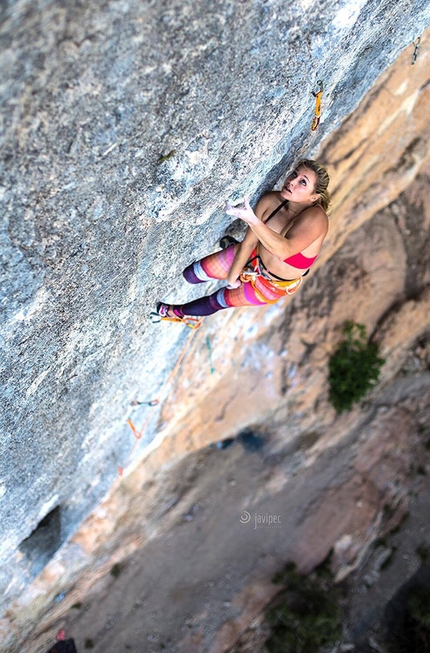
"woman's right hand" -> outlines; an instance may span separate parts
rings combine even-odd
[[[251,226],[261,222],[261,221],[255,214],[250,205],[249,200],[249,196],[244,198],[243,206],[238,205],[233,207],[229,202],[226,203],[225,212],[229,215],[233,217],[238,218],[242,220]]]

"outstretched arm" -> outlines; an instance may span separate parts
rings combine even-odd
[[[288,232],[288,235],[285,237],[275,232],[262,222],[261,218],[256,215],[250,206],[248,198],[246,198],[243,207],[234,207],[227,205],[226,211],[228,215],[241,219],[246,222],[259,241],[275,256],[282,261],[304,249],[327,231],[327,219],[323,212],[317,207],[312,206],[305,210],[296,223]],[[256,210],[259,213],[258,204]]]

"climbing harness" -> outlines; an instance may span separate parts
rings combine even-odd
[[[412,45],[414,45],[414,51],[412,59],[411,65],[414,65],[416,61],[418,56],[418,52],[420,45],[421,37],[418,37],[413,43]]]
[[[250,283],[258,299],[267,304],[273,304],[279,302],[279,297],[272,300],[267,299],[256,286],[256,279],[259,277],[266,281],[267,278],[255,271],[248,271],[244,270],[240,276],[240,280],[245,283]],[[292,295],[299,289],[302,283],[302,277],[297,279],[285,281],[277,281],[271,278],[270,283],[277,288],[283,289],[286,295]]]
[[[312,94],[315,98],[315,115],[314,119],[312,123],[311,130],[314,131],[316,130],[320,123],[321,109],[321,105],[323,90],[323,80],[318,80],[316,84],[319,86],[319,90],[316,92],[313,91]]]
[[[269,301],[263,296],[261,292],[256,286],[256,282],[257,278],[263,279],[262,283],[269,282],[271,285],[284,290],[286,295],[292,295],[299,289],[302,283],[302,276],[297,279],[289,280],[276,279],[266,273],[266,267],[258,254],[248,261],[239,278],[244,283],[250,283],[260,301],[264,301],[266,303],[276,303],[279,299],[279,297],[274,300]]]

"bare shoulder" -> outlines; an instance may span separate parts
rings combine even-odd
[[[302,213],[300,217],[300,221],[306,222],[311,221],[318,224],[322,227],[326,227],[328,230],[328,218],[326,213],[323,208],[319,205],[315,205],[306,209]]]
[[[263,195],[257,203],[255,210],[256,215],[261,219],[262,219],[283,201],[278,191],[269,191]]]
[[[293,238],[301,234],[306,233],[308,237],[313,240],[318,238],[325,237],[328,231],[329,224],[326,212],[320,206],[316,205],[306,209],[298,216],[293,225],[288,231],[288,238]]]

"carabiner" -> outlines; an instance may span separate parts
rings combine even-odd
[[[416,61],[418,56],[418,52],[420,45],[421,37],[418,37],[413,43],[414,47],[415,47],[412,59],[411,65],[414,65]]]
[[[323,82],[322,80],[318,80],[316,83],[316,86],[319,86],[319,90],[315,92],[316,91],[312,91],[313,96],[316,97],[317,97],[319,93],[322,93],[324,89],[323,86]]]

